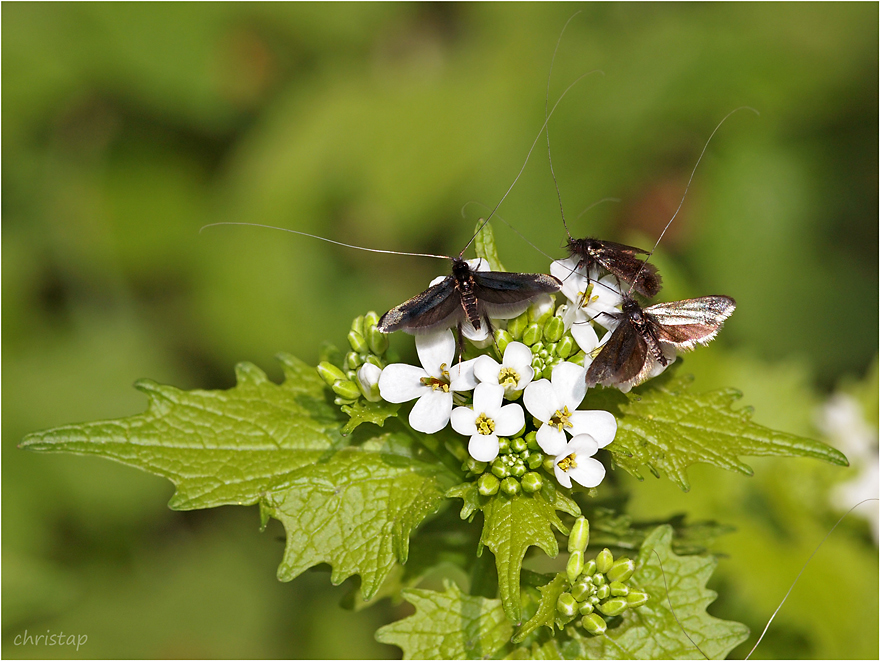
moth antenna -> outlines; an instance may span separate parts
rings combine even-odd
[[[552,56],[548,75],[545,99],[545,118],[547,118],[547,114],[549,103],[550,86],[555,59],[565,31],[569,23],[582,12],[580,10],[576,12],[567,20],[560,33]],[[547,125],[546,130],[548,157],[551,173],[556,191],[563,223],[569,238],[572,238],[568,228],[564,213],[564,209],[561,197],[561,193],[553,166],[551,153],[549,125]]]
[[[607,197],[594,202],[585,208],[574,220],[578,220],[589,211],[600,204],[607,202],[613,202],[617,203],[621,202],[621,198]],[[572,236],[569,234],[570,238]]]
[[[754,646],[744,658],[748,660],[754,652],[763,639],[770,625],[782,607],[807,567],[827,539],[844,519],[858,507],[863,504],[870,501],[878,501],[878,498],[869,498],[861,501],[852,506],[847,512],[843,514],[830,530],[826,534],[810,555],[802,567],[783,598],[780,603],[774,611]]]
[[[585,77],[594,73],[603,73],[598,70],[594,70],[585,73],[576,78],[562,93],[548,114],[545,111],[545,120],[538,134],[534,140],[528,152],[523,165],[510,186],[496,205],[465,246],[459,255],[460,259],[468,247],[472,244],[476,237],[482,229],[494,216],[497,210],[511,192],[521,176],[536,145],[547,125],[550,118],[560,103],[570,90]]]
[[[340,242],[316,235],[286,228],[246,222],[218,222],[205,225],[200,228],[199,233],[208,228],[226,225],[236,225],[258,227],[272,229],[291,233],[316,239],[340,246],[376,253],[392,254],[408,256],[416,256],[443,259],[451,259],[451,256],[446,256],[433,254],[404,252],[369,248]]]
[[[656,550],[652,551],[657,558],[663,579],[666,592],[667,600],[671,612],[676,622],[684,634],[692,644],[703,656],[708,661],[709,657],[690,636],[679,619],[672,604],[667,580],[660,556]]]
[[[496,212],[495,217],[500,220],[519,236],[524,241],[552,262],[554,258],[548,254],[535,244],[532,242],[524,235],[520,232],[508,221],[498,214]],[[471,204],[482,207],[489,210],[489,206],[474,200],[473,200],[466,203],[462,208],[462,216],[465,218],[464,209]]]
[[[741,110],[749,110],[757,115],[761,115],[757,110],[748,106],[741,106],[731,111],[725,115],[712,132],[704,145],[702,150],[692,171],[683,195],[679,204],[673,215],[665,226],[650,252],[644,260],[635,277],[628,293],[631,294],[639,276],[649,261],[660,242],[682,207],[698,167],[713,137],[729,117]]]

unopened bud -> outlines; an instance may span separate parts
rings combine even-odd
[[[595,588],[591,582],[582,580],[582,579],[573,584],[570,590],[572,594],[579,602],[584,601],[594,594]]]
[[[633,575],[635,568],[635,564],[633,560],[629,558],[619,558],[606,573],[608,580],[613,581],[625,582]]]
[[[533,451],[539,451],[540,447],[537,442],[536,432],[530,432],[523,437],[527,442],[527,448]]]
[[[593,635],[602,635],[607,631],[607,626],[603,618],[596,613],[592,613],[583,617],[581,623],[582,627],[589,633]]]
[[[522,453],[528,448],[527,443],[523,437],[517,437],[510,440],[510,448],[512,452],[517,453]]]
[[[607,583],[598,587],[596,591],[596,597],[600,600],[607,599],[610,595],[610,587]]]
[[[540,490],[543,486],[543,479],[541,475],[535,472],[528,472],[521,478],[521,485],[524,491],[528,493],[534,493]]]
[[[579,577],[584,565],[584,551],[573,551],[570,555],[566,568],[567,577],[572,583]]]
[[[543,333],[544,335],[544,339],[549,342],[558,342],[562,337],[565,331],[564,324],[562,319],[554,316],[548,319],[545,324]]]
[[[610,592],[612,596],[624,596],[628,595],[629,591],[629,587],[626,585],[618,581],[614,581],[609,584]]]
[[[529,317],[528,312],[524,312],[524,313],[508,321],[507,330],[513,338],[517,340],[521,339],[524,331],[529,322]]]
[[[389,345],[388,336],[380,331],[374,326],[369,326],[366,332],[367,343],[372,354],[381,355],[386,351]]]
[[[583,602],[585,603],[580,604],[578,611],[581,615],[588,615],[594,612],[594,608],[593,604],[588,601]]]
[[[364,316],[357,316],[352,322],[351,331],[356,333],[360,335],[364,335]]]
[[[531,347],[535,345],[542,337],[542,328],[536,323],[531,323],[523,330],[522,341],[523,343]]]
[[[509,343],[515,340],[509,331],[501,329],[497,329],[494,334],[495,343],[501,356],[503,356],[505,350]]]
[[[598,610],[605,615],[611,617],[619,615],[623,613],[627,609],[628,605],[626,599],[618,597],[617,598],[613,598],[599,604]]]
[[[502,480],[501,485],[501,491],[510,496],[514,496],[518,494],[521,490],[521,486],[519,482],[516,478],[512,477],[507,477]]]
[[[323,361],[318,364],[316,369],[323,380],[331,387],[336,381],[345,379],[345,374],[337,367],[331,363],[326,361]]]
[[[561,359],[565,360],[575,349],[575,343],[573,339],[570,335],[566,335],[561,338],[556,345],[556,353]]]
[[[580,516],[575,521],[568,539],[568,552],[578,551],[583,552],[588,547],[590,533],[588,520],[584,517]]]
[[[362,334],[366,334],[369,328],[377,326],[380,317],[375,311],[370,311],[364,315],[363,320],[363,329]]]
[[[640,606],[644,604],[648,601],[649,597],[646,593],[640,591],[630,590],[629,594],[625,597],[630,608],[635,608]]]
[[[558,612],[566,616],[570,617],[576,614],[578,610],[578,603],[570,593],[563,593],[558,596],[556,607]]]
[[[366,363],[357,370],[357,383],[362,393],[367,400],[373,402],[381,401],[378,382],[381,375],[382,370],[371,363]]]
[[[592,577],[596,572],[597,567],[595,559],[590,559],[585,565],[583,572],[584,576]]]
[[[603,574],[612,568],[614,561],[612,553],[608,548],[604,548],[596,557],[597,571]]]
[[[520,461],[516,461],[510,469],[511,475],[517,478],[522,478],[526,474],[528,470],[525,464]]]
[[[367,353],[369,348],[367,344],[366,340],[362,334],[356,331],[349,331],[347,338],[352,350],[360,354]]]
[[[465,469],[474,474],[480,474],[484,472],[487,466],[486,462],[479,461],[469,456],[465,463]]]
[[[359,387],[353,382],[346,379],[339,379],[331,387],[334,393],[336,393],[341,398],[351,400],[355,400],[359,398],[361,394]]]
[[[498,492],[500,485],[500,481],[496,476],[491,473],[484,473],[478,480],[477,484],[480,495],[485,496],[492,496]]]

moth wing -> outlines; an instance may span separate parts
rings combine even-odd
[[[635,256],[635,252],[616,251],[603,251],[594,258],[601,266],[621,279],[632,284],[634,289],[640,294],[649,298],[654,297],[660,290],[662,280],[654,265],[643,261]],[[644,252],[639,249],[623,246],[623,248],[629,248],[633,251]],[[618,246],[622,244],[612,244]]]
[[[633,255],[636,254],[649,254],[649,252],[645,250],[632,246],[611,241],[599,240],[597,239],[598,242],[605,248],[621,253]]]
[[[401,330],[412,333],[423,333],[456,325],[464,316],[460,295],[456,289],[454,278],[450,275],[442,281],[385,313],[380,319],[377,325],[379,331],[385,333]]]
[[[561,288],[561,282],[553,276],[544,274],[514,273],[484,271],[479,272],[475,271],[471,273],[475,288],[475,294],[482,312],[490,317],[501,318],[511,318],[525,311],[533,299],[540,295],[556,292]]]
[[[726,319],[734,312],[736,304],[732,298],[725,296],[709,296],[657,304],[643,310],[653,320],[658,339],[683,350],[691,350],[698,344],[707,344],[715,337]]]
[[[653,365],[653,358],[648,355],[647,343],[631,324],[623,319],[613,332],[611,337],[589,367],[586,374],[586,381],[588,388],[598,384],[609,386],[630,383],[634,385],[643,381]]]

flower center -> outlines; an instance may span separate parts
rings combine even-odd
[[[441,375],[439,378],[430,376],[421,378],[420,382],[424,385],[431,387],[435,391],[439,389],[444,393],[448,393],[450,389],[450,378],[446,363],[442,363],[440,366]]]
[[[506,389],[515,388],[518,384],[520,376],[513,368],[507,367],[502,367],[498,376],[499,384],[506,388]]]
[[[594,284],[591,282],[587,287],[585,291],[579,293],[580,298],[579,305],[584,308],[588,306],[589,304],[598,300],[598,295],[593,296],[592,291],[593,293]]]
[[[478,432],[482,435],[489,435],[495,432],[495,423],[493,419],[487,417],[485,413],[480,413],[475,422]]]
[[[572,424],[568,421],[571,414],[566,405],[561,412],[558,409],[548,422],[549,425],[556,427],[558,431],[562,431],[564,427],[572,427]]]
[[[577,467],[576,458],[576,454],[572,453],[557,463],[557,465],[563,472],[567,472],[572,469]]]

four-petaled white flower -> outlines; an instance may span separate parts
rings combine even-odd
[[[605,468],[602,463],[592,457],[598,450],[601,445],[589,434],[578,434],[572,438],[556,456],[554,460],[554,472],[559,483],[566,488],[571,488],[571,479],[585,487],[590,488],[598,486],[605,476]]]
[[[616,420],[610,412],[598,410],[584,411],[576,410],[586,394],[585,373],[583,368],[571,362],[562,362],[554,367],[550,380],[542,379],[529,384],[524,393],[523,402],[530,413],[544,424],[537,430],[537,441],[544,453],[556,456],[566,447],[567,438],[566,433],[571,435],[588,434],[594,438],[600,448],[609,444],[615,437],[617,426]]]
[[[563,318],[566,329],[573,328],[577,325],[585,325],[585,322],[593,320],[612,331],[617,325],[617,319],[612,315],[619,313],[622,297],[617,278],[611,274],[599,279],[595,269],[588,274],[583,269],[577,270],[578,257],[572,257],[567,259],[551,262],[550,273],[562,281],[562,294],[571,302]]]
[[[499,436],[509,437],[521,430],[525,422],[523,410],[519,404],[502,405],[504,393],[503,386],[486,383],[481,383],[475,387],[473,398],[473,408],[465,407],[458,407],[453,410],[451,416],[451,424],[454,430],[460,434],[470,437],[468,452],[475,460],[487,462],[492,461],[499,453]]]
[[[453,392],[469,391],[475,387],[476,381],[473,375],[473,360],[455,364],[455,341],[451,330],[446,329],[438,333],[416,336],[415,343],[422,368],[404,364],[390,364],[383,369],[378,382],[381,397],[388,402],[398,403],[418,399],[409,416],[409,422],[413,429],[427,434],[436,433],[445,427],[449,421],[453,404]]]
[[[489,355],[483,355],[474,360],[474,375],[481,383],[485,383],[502,386],[506,394],[524,389],[532,380],[534,376],[534,370],[531,366],[532,354],[529,348],[524,344],[514,341],[509,343],[505,349],[501,365]]]

